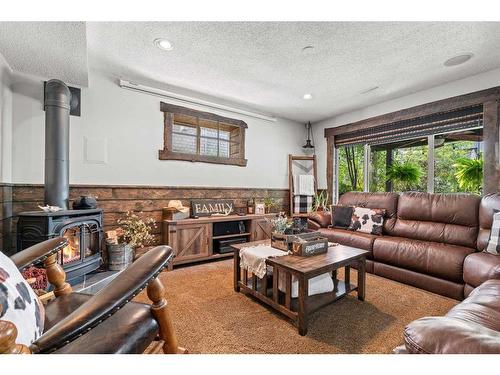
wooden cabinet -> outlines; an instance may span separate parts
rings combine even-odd
[[[175,255],[175,263],[182,263],[200,258],[205,258],[211,254],[211,224],[203,224],[172,225],[167,227],[168,232],[166,244],[172,247]]]
[[[169,267],[171,269],[173,265],[189,263],[207,259],[232,257],[233,253],[214,253],[213,249],[214,241],[218,239],[227,239],[235,237],[245,237],[246,241],[253,241],[271,238],[271,225],[265,218],[276,215],[274,214],[263,215],[251,214],[243,216],[234,216],[211,217],[195,219],[173,220],[163,220],[162,225],[162,243],[172,247],[175,256]],[[213,237],[213,227],[214,223],[227,222],[235,222],[244,221],[246,227],[245,232],[218,236]]]
[[[252,226],[251,233],[251,241],[257,241],[271,238],[271,231],[272,231],[270,222],[265,218],[261,219],[258,219],[252,220],[251,225]]]

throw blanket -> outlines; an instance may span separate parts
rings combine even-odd
[[[294,182],[294,195],[314,196],[315,194],[314,183],[314,176],[312,175],[295,175],[293,176]]]
[[[240,249],[240,266],[255,275],[259,278],[263,278],[266,274],[267,270],[266,263],[266,259],[270,257],[275,257],[288,255],[289,253],[272,247],[268,245],[258,245]]]
[[[313,200],[313,196],[294,195],[294,213],[308,213],[312,211]]]

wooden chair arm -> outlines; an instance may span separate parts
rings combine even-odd
[[[10,257],[16,266],[21,272],[25,269],[38,263],[44,262],[47,258],[56,253],[63,248],[68,244],[68,239],[61,237],[57,237],[42,242],[25,249],[15,254]]]
[[[90,330],[111,316],[140,292],[153,282],[162,270],[166,267],[168,262],[172,257],[172,248],[165,246],[158,246],[141,257],[121,273],[104,288],[46,332],[31,345],[30,349],[36,353],[49,353],[56,350]],[[49,268],[46,272],[49,276]]]
[[[16,344],[17,332],[17,328],[12,322],[8,321],[0,320],[0,354],[31,354],[31,352],[27,346],[20,344]]]

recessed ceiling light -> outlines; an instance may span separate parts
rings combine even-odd
[[[159,38],[154,40],[154,45],[159,48],[166,51],[169,51],[173,49],[173,46],[171,42],[166,39],[162,38]]]
[[[307,93],[303,95],[303,99],[305,100],[309,100],[313,98],[312,94],[308,93]]]
[[[453,57],[449,59],[444,62],[444,66],[449,67],[459,65],[464,63],[471,59],[473,56],[472,52],[467,54],[464,54]]]
[[[369,88],[361,92],[361,94],[366,94],[373,91],[377,90],[379,87],[380,86],[375,86],[370,88]]]

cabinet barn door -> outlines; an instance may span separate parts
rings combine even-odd
[[[271,231],[272,233],[271,225],[268,220],[264,219],[256,219],[258,220],[253,220],[252,225],[253,226],[252,233],[252,241],[257,241],[261,240],[270,239],[271,237]]]
[[[175,255],[174,262],[177,262],[192,259],[207,257],[210,253],[210,244],[209,242],[211,226],[210,224],[192,224],[190,225],[177,225],[173,247]]]

